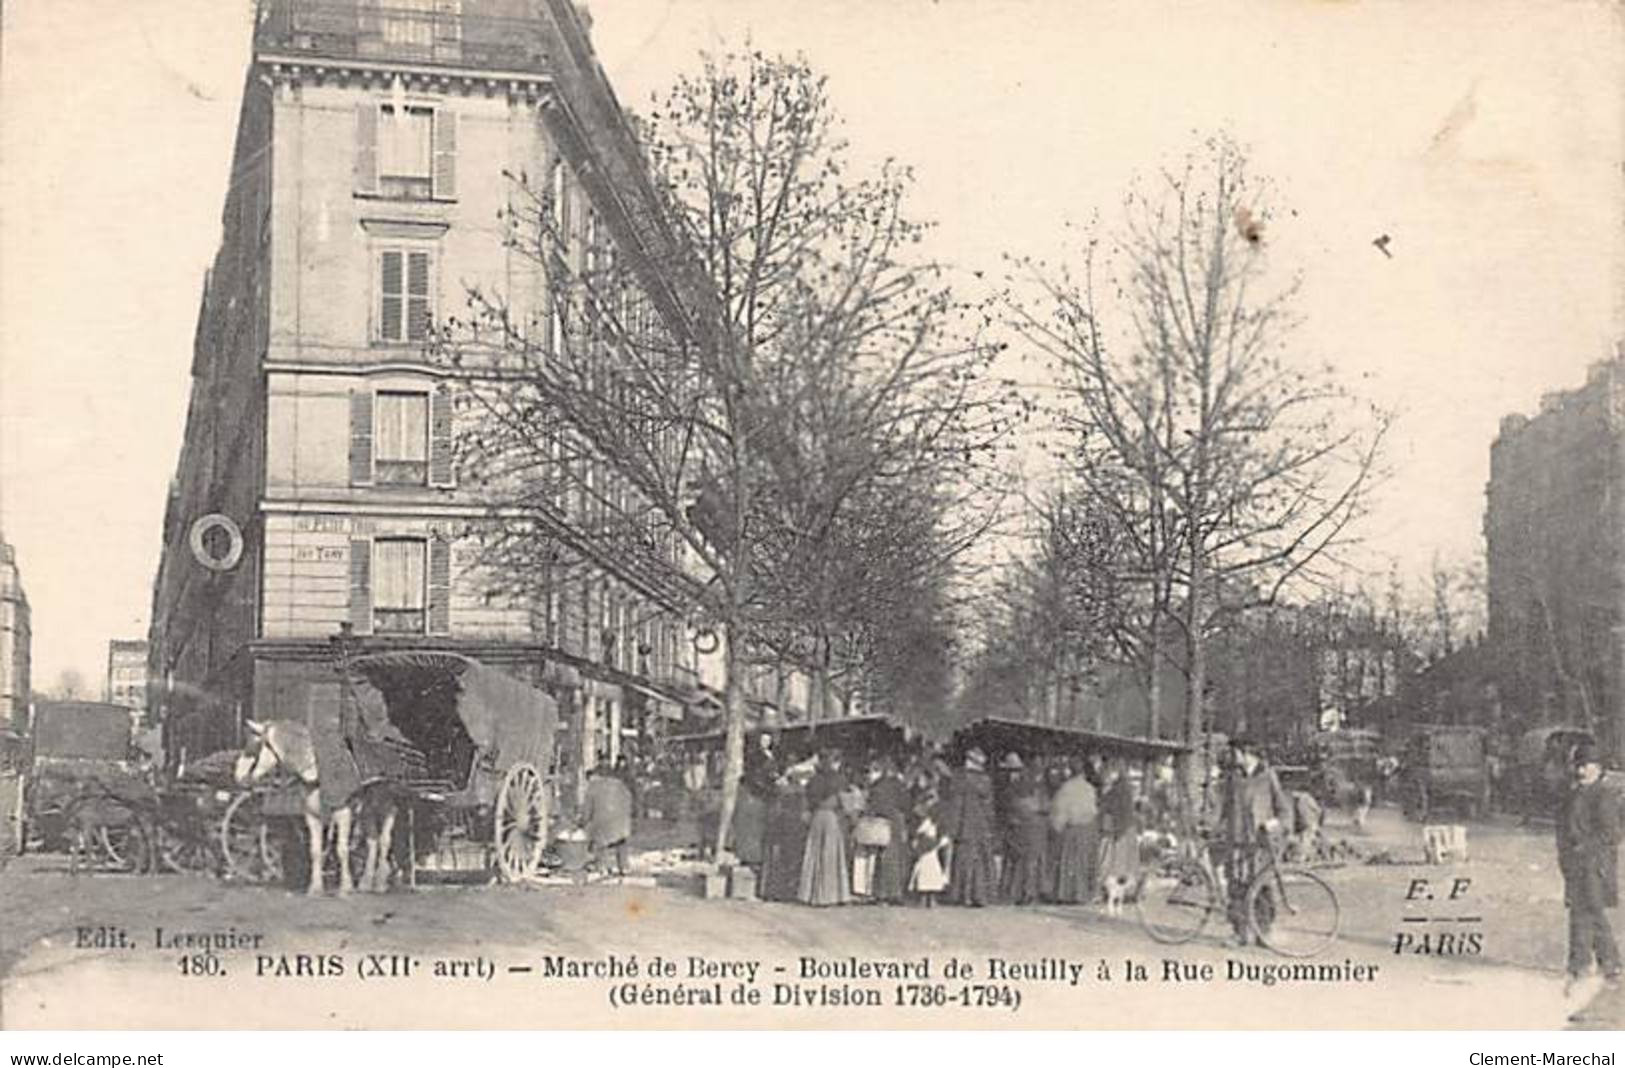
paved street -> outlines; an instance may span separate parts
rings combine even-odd
[[[72,876],[55,857],[24,857],[2,873],[5,1026],[196,1026],[199,997],[216,1007],[219,1026],[324,1020],[338,1026],[567,1026],[574,1011],[602,1013],[613,982],[543,976],[544,958],[672,957],[688,972],[691,954],[711,962],[760,961],[764,1004],[817,984],[800,980],[801,957],[836,963],[850,958],[932,959],[934,980],[954,955],[975,964],[977,981],[994,980],[992,958],[1036,968],[1057,958],[1081,964],[1074,981],[1018,973],[1021,1008],[875,1010],[845,1005],[675,1009],[641,1005],[615,1010],[625,1025],[817,1025],[1170,1027],[1251,1025],[1293,1027],[1557,1027],[1566,1021],[1560,982],[1563,913],[1546,831],[1499,824],[1471,828],[1472,860],[1434,868],[1421,864],[1414,828],[1382,810],[1358,845],[1364,851],[1387,850],[1398,863],[1348,866],[1330,871],[1344,906],[1344,938],[1318,962],[1377,966],[1366,981],[1262,983],[1256,966],[1289,963],[1262,950],[1228,948],[1214,929],[1199,943],[1173,953],[1149,941],[1130,916],[1111,919],[1096,909],[999,907],[983,910],[858,907],[820,910],[791,905],[702,900],[678,886],[454,887],[313,901],[281,890],[230,885],[205,877]],[[1404,918],[1443,913],[1482,918],[1483,952],[1470,958],[1394,951],[1396,936],[1432,928]],[[184,951],[156,949],[157,930],[231,932],[260,945],[219,954],[226,976],[182,976]],[[409,979],[363,987],[354,973],[368,954],[409,954],[423,961]],[[480,958],[498,970],[485,981],[425,975],[435,963]],[[134,948],[74,948],[82,928],[124,928]],[[1588,1022],[1609,1026],[1620,1018],[1618,1005],[1598,1004]],[[1216,979],[1179,980],[1205,962],[1215,965]],[[330,968],[333,956],[343,957],[344,975],[293,974]],[[1146,969],[1144,981],[1129,981],[1124,962],[1131,959]],[[896,998],[895,983],[858,983]]]

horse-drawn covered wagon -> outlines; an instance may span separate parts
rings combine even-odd
[[[341,892],[351,889],[353,863],[365,864],[364,887],[383,889],[390,860],[413,882],[419,869],[493,871],[506,882],[532,878],[540,868],[552,802],[557,703],[550,695],[501,670],[451,651],[405,650],[338,656],[336,683],[312,702],[308,723],[283,720],[249,724],[252,738],[238,765],[238,782],[252,785],[224,816],[220,836],[229,871],[253,879],[279,879],[294,856],[287,847],[302,819],[311,860],[310,889],[321,891],[327,827],[331,824]],[[404,830],[404,849],[396,844],[399,830]],[[352,823],[362,831],[352,840]]]

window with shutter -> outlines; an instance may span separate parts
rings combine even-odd
[[[442,108],[435,111],[432,126],[433,148],[433,196],[438,199],[454,199],[456,194],[457,114],[447,109]]]
[[[371,561],[372,543],[366,539],[353,539],[350,544],[350,620],[353,630],[359,634],[371,634],[373,619],[371,589]]]
[[[454,484],[453,425],[453,399],[449,387],[443,385],[431,395],[429,481],[433,486],[448,487]]]
[[[427,341],[431,335],[434,312],[433,287],[433,253],[426,249],[402,248],[383,248],[377,252],[377,315],[374,339],[387,343],[419,343]]]
[[[379,324],[379,336],[381,340],[390,341],[404,340],[404,328],[403,253],[398,250],[385,250],[380,253],[379,268],[379,282],[381,297]]]
[[[416,251],[407,254],[407,341],[422,341],[428,338],[431,322],[430,291],[430,257],[428,252]]]
[[[551,176],[551,195],[554,232],[554,237],[562,247],[567,249],[571,235],[571,184],[569,180],[568,168],[562,160],[555,160]]]
[[[373,393],[368,389],[362,388],[351,392],[350,480],[352,485],[367,485],[373,482],[373,438],[374,430],[373,407]]]
[[[371,195],[378,193],[378,129],[379,109],[373,102],[357,105],[356,121],[355,188],[358,193]]]
[[[381,485],[427,485],[429,476],[429,398],[427,394],[415,392],[379,392],[375,400],[374,481]]]
[[[415,538],[381,538],[373,541],[372,610],[373,625],[376,633],[425,634],[426,614],[426,546],[424,540]]]
[[[428,541],[429,559],[428,592],[428,630],[429,634],[444,635],[450,633],[451,570],[450,563],[450,541],[436,536]]]

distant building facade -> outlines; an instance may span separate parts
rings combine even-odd
[[[482,525],[499,521],[477,487],[460,484],[453,450],[460,419],[449,369],[426,354],[432,326],[461,310],[465,283],[503,294],[521,321],[547,320],[548,286],[536,264],[505,247],[496,221],[514,191],[506,173],[545,176],[578,247],[607,242],[630,263],[658,263],[653,198],[636,199],[641,158],[591,48],[585,16],[566,0],[347,0],[262,0],[234,151],[222,246],[206,279],[194,345],[192,396],[180,460],[169,498],[149,636],[152,684],[163,705],[166,750],[203,753],[240,744],[243,719],[305,718],[334,679],[332,639],[347,627],[360,651],[403,647],[457,650],[558,693],[579,765],[614,756],[656,716],[668,716],[697,683],[695,644],[676,606],[609,559],[575,571],[533,604],[501,594],[478,560]],[[663,316],[674,300],[652,267],[639,273],[647,300]],[[561,504],[561,524],[581,523],[586,494]]]
[[[149,643],[145,640],[115,640],[109,642],[106,688],[106,701],[129,708],[132,713],[132,724],[137,730],[148,725],[148,663]]]
[[[28,729],[31,694],[31,614],[13,547],[0,538],[0,725],[21,733]]]
[[[1625,359],[1594,363],[1582,388],[1544,395],[1538,414],[1505,416],[1492,449],[1484,527],[1487,546],[1488,641],[1493,650],[1495,700],[1509,732],[1547,724],[1569,723],[1590,726],[1614,763],[1625,757],[1625,687],[1625,480]]]

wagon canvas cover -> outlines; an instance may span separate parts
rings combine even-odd
[[[557,723],[557,703],[550,695],[500,670],[458,654],[439,652],[401,652],[368,655],[355,660],[352,666],[381,689],[388,690],[391,678],[417,674],[453,681],[457,689],[456,714],[476,748],[489,753],[499,771],[525,760],[545,770],[549,762],[552,737]]]

